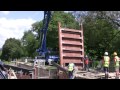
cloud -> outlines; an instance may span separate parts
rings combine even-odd
[[[7,15],[11,12],[9,11],[0,11],[0,13]]]
[[[24,31],[29,30],[31,27],[31,23],[32,25],[35,21],[36,23],[36,21],[30,18],[26,19],[9,19],[2,17],[4,18],[0,18],[0,49],[2,47],[5,42],[6,39],[11,38],[21,39],[24,33]]]

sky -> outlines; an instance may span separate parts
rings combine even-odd
[[[1,49],[4,44],[6,39],[7,40],[8,38],[12,38],[21,39],[24,33],[24,31],[26,31],[30,29],[32,24],[37,21],[41,21],[44,17],[43,18],[44,14],[43,11],[0,11],[0,47]]]

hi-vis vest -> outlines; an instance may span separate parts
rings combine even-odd
[[[74,64],[69,64],[68,69],[68,71],[73,71],[74,67]]]
[[[108,56],[104,56],[104,67],[109,67],[109,57]]]
[[[115,62],[115,66],[118,67],[119,67],[119,57],[117,56],[115,56],[116,61]]]

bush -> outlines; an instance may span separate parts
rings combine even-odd
[[[92,68],[96,68],[99,64],[99,61],[93,61],[92,66]]]

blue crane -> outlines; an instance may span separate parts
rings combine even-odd
[[[51,11],[44,11],[44,15],[43,26],[41,30],[40,31],[40,35],[41,39],[40,37],[41,41],[41,45],[39,49],[37,49],[37,53],[38,51],[40,56],[45,56],[45,55],[48,51],[46,47],[46,36],[48,28],[48,25],[50,21],[51,15]]]
[[[37,49],[37,51],[39,54],[39,56],[41,56],[45,58],[47,62],[48,60],[49,59],[53,59],[54,61],[58,61],[59,59],[59,57],[55,55],[52,56],[48,55],[48,51],[49,51],[46,47],[46,37],[48,29],[48,27],[51,17],[51,11],[44,11],[44,14],[43,25],[42,29],[40,31],[40,47],[41,48]]]

